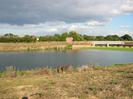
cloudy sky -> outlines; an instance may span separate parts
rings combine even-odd
[[[13,33],[19,35],[31,34],[34,35],[45,35],[49,34],[60,33],[73,30],[79,32],[83,34],[94,35],[103,35],[116,34],[121,35],[126,34],[124,33],[131,34],[133,37],[133,0],[0,0],[0,35],[7,33]]]

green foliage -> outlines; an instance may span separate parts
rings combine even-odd
[[[88,49],[94,49],[105,50],[109,50],[122,51],[133,51],[133,48],[125,47],[127,48],[123,47],[91,47]]]
[[[2,36],[0,36],[0,42],[9,42],[7,43],[12,42],[36,42],[38,37],[39,40],[37,40],[41,42],[42,41],[66,41],[66,38],[69,37],[73,37],[73,40],[76,41],[120,41],[122,40],[127,41],[131,41],[133,40],[131,36],[127,34],[124,35],[120,37],[118,35],[114,35],[100,36],[96,36],[82,35],[74,31],[69,31],[71,32],[67,32],[60,34],[49,35],[37,37],[32,35],[26,35],[22,37],[20,37],[11,33],[6,34]]]
[[[66,47],[66,49],[72,49],[72,44],[68,44]]]
[[[94,36],[83,35],[85,41],[94,41],[96,37]]]
[[[22,42],[36,42],[36,37],[35,36],[25,35],[26,36],[22,37]]]
[[[95,40],[100,41],[104,41],[105,39],[105,37],[103,36],[96,36]]]
[[[9,33],[10,34],[5,34],[5,35],[0,37],[0,42],[19,42],[20,37],[19,37],[16,35]]]
[[[65,33],[61,34],[60,38],[61,36],[60,40],[62,41],[65,41],[66,39],[69,35],[66,31]]]
[[[77,33],[78,32],[72,31],[70,32],[69,33],[69,37],[73,37],[73,40],[76,41],[84,41],[84,37],[82,35]]]
[[[76,41],[83,41],[84,39],[84,37],[76,32],[72,31],[68,33],[66,32],[62,34],[56,34],[52,36],[43,36],[39,37],[39,41],[66,41],[66,38],[69,37],[73,37],[73,40]]]
[[[127,34],[124,35],[120,38],[125,41],[132,41],[133,40],[131,36]]]
[[[105,40],[110,41],[120,41],[122,39],[117,35],[109,35],[105,37]]]
[[[23,36],[25,37],[20,37],[16,35],[9,33],[10,34],[6,34],[0,37],[0,42],[15,42],[13,43],[18,42],[36,42],[36,38],[37,39],[35,36],[27,35]]]

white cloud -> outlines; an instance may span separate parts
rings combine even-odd
[[[87,25],[92,26],[102,26],[106,24],[106,22],[101,22],[93,20],[88,22],[87,21]]]
[[[93,22],[96,23],[92,25],[88,25],[88,23],[68,23],[56,21],[57,22],[49,22],[37,24],[32,24],[16,25],[4,24],[0,24],[0,31],[1,29],[0,33],[2,33],[2,31],[8,31],[5,33],[13,32],[21,35],[25,35],[27,33],[34,33],[34,35],[38,35],[42,34],[43,35],[47,34],[62,33],[68,31],[77,31],[83,33],[83,32],[87,32],[99,26],[100,25],[102,25],[98,22]]]
[[[128,34],[132,36],[133,38],[133,32],[131,31],[126,30],[122,30],[118,32],[120,33],[118,35],[122,36],[123,35]]]
[[[83,34],[94,35],[107,35],[116,34],[121,35],[127,33],[127,30],[128,26],[126,25],[121,26],[119,27],[123,29],[120,29],[120,31],[111,30],[107,28],[106,28],[102,25],[105,23],[101,23],[96,21],[90,21],[88,25],[88,22],[82,23],[68,23],[56,21],[57,22],[49,22],[37,24],[36,25],[34,24],[15,25],[5,24],[0,24],[0,31],[1,29],[0,33],[1,35],[7,33],[16,33],[18,35],[27,35],[25,34],[34,35],[51,35],[56,33],[60,33],[72,31],[76,31]],[[130,34],[133,32],[129,31],[128,32],[130,32]],[[126,29],[124,29],[122,28],[126,28]]]
[[[128,29],[130,27],[127,25],[121,25],[120,28],[124,29]]]

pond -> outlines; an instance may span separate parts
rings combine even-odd
[[[70,51],[65,52],[59,51],[53,51],[35,52],[0,52],[0,70],[4,70],[6,66],[14,66],[18,69],[22,70],[35,68],[42,67],[50,66],[55,67],[53,66],[68,65],[79,66],[88,64],[92,64],[104,66],[116,64],[133,63],[133,52],[122,51],[118,51],[102,50],[94,50],[89,49],[89,50]]]

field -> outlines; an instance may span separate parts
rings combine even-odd
[[[23,71],[15,71],[15,69],[11,68],[9,68],[5,71],[0,74],[0,99],[27,99],[23,97],[27,97],[30,99],[133,99],[133,64],[126,64],[128,65],[123,65],[105,66],[103,67],[83,66],[79,68],[69,68],[69,69],[59,73],[56,70],[56,68],[51,69],[46,68],[42,69],[31,70]]]
[[[122,51],[133,51],[133,47],[129,48],[130,47],[89,47],[89,49],[94,49],[105,50],[109,50]]]

